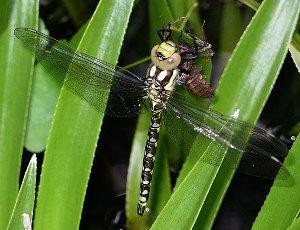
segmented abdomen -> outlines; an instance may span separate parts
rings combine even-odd
[[[202,97],[209,98],[213,96],[213,90],[207,82],[204,76],[202,75],[201,70],[201,69],[196,66],[193,66],[190,71],[190,72],[185,78],[185,87],[193,94],[198,97]]]
[[[140,194],[139,201],[137,207],[137,211],[138,215],[142,216],[145,210],[146,205],[149,198],[150,190],[150,186],[152,178],[152,173],[153,171],[156,152],[158,139],[159,137],[161,122],[161,113],[160,111],[158,112],[154,112],[151,118],[151,123],[148,132],[148,136],[145,148],[143,161],[143,165],[141,177],[140,190]]]

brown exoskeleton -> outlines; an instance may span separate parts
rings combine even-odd
[[[189,43],[182,39],[182,35],[183,31],[181,31],[181,35],[179,41],[177,45],[178,51],[181,57],[181,61],[178,67],[180,72],[177,80],[177,84],[184,85],[186,89],[190,91],[194,96],[200,97],[209,98],[213,96],[213,90],[210,85],[206,80],[202,73],[201,67],[196,66],[194,61],[199,57],[206,57],[213,56],[213,52],[211,49],[211,44],[207,42],[200,39],[191,33],[187,31],[187,35],[191,37],[193,41],[193,45],[187,44]],[[157,31],[157,33],[162,42],[172,40],[172,35],[171,22],[168,27]],[[205,54],[199,54],[204,52],[209,51]]]

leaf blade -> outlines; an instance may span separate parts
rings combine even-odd
[[[44,160],[43,169],[37,204],[35,223],[35,229],[44,229],[51,226],[51,229],[77,229],[79,225],[80,216],[95,149],[102,122],[103,115],[98,112],[76,95],[71,92],[65,87],[63,87],[59,99],[47,147],[46,155]],[[133,1],[122,1],[101,1],[90,21],[79,45],[80,50],[94,56],[113,64],[117,62],[118,57],[129,18],[132,9]],[[103,104],[103,108],[105,108],[106,101],[104,99]],[[108,95],[103,94],[106,99]]]
[[[37,166],[37,162],[36,155],[33,155],[29,163],[23,178],[22,184],[19,191],[14,208],[7,230],[18,230],[16,229],[23,230],[24,226],[21,218],[23,214],[26,214],[30,216],[30,220],[32,221],[34,205],[35,201],[36,180]]]
[[[253,225],[253,229],[271,228],[286,229],[290,226],[299,214],[299,209],[300,201],[299,197],[300,187],[300,176],[299,172],[300,162],[299,154],[300,148],[300,137],[299,134],[289,153],[284,163],[285,167],[287,167],[291,175],[286,181],[275,180],[275,181],[266,200]]]
[[[7,4],[5,18],[1,18],[0,45],[0,126],[0,173],[2,178],[0,181],[0,202],[1,206],[0,219],[0,229],[6,228],[14,205],[18,190],[19,184],[19,176],[21,161],[24,138],[24,132],[26,124],[29,96],[31,84],[31,78],[33,70],[33,55],[22,49],[21,45],[13,35],[14,28],[18,26],[26,26],[37,27],[38,19],[38,1],[18,1]]]

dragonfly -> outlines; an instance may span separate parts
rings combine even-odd
[[[104,112],[109,115],[125,117],[132,116],[138,116],[145,108],[150,109],[152,115],[145,146],[140,186],[140,194],[137,206],[137,214],[143,216],[149,197],[153,170],[161,126],[162,113],[169,113],[176,119],[184,123],[193,130],[207,137],[224,147],[235,150],[242,158],[240,168],[245,173],[263,177],[273,178],[277,175],[272,172],[265,170],[265,164],[277,172],[283,166],[279,158],[286,155],[288,149],[283,142],[267,131],[231,116],[227,116],[218,112],[195,103],[175,90],[176,85],[182,85],[190,92],[196,96],[209,98],[214,94],[202,75],[201,69],[196,67],[193,62],[199,57],[201,52],[210,51],[211,45],[191,35],[195,44],[191,46],[184,42],[175,43],[172,39],[172,32],[170,28],[158,30],[158,36],[162,39],[161,43],[153,47],[151,51],[151,63],[146,75],[141,77],[125,69],[77,51],[64,43],[30,28],[16,28],[13,34],[30,50],[35,53],[35,59],[51,72],[54,78],[64,83],[67,88],[87,102],[94,108],[100,112]],[[102,91],[110,92],[109,99],[113,98],[104,111],[102,107]]]

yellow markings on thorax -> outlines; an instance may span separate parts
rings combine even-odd
[[[150,69],[149,73],[149,77],[153,79],[153,83],[150,84],[148,94],[149,92],[149,97],[152,101],[153,105],[155,105],[162,102],[162,99],[160,98],[158,88],[157,88],[160,83],[161,85],[161,89],[168,91],[173,91],[176,84],[176,79],[179,73],[177,69],[173,69],[172,72],[169,70],[162,70],[156,66],[154,64]],[[169,75],[172,74],[171,76]]]
[[[165,85],[164,89],[169,91],[173,91],[173,90],[175,86],[175,81],[178,75],[178,70],[174,69],[173,72],[172,76],[171,76],[170,80],[166,86]]]
[[[153,65],[150,70],[149,75],[150,77],[154,77],[157,67],[154,65]]]
[[[168,71],[166,70],[162,70],[164,71],[161,71],[157,77],[158,82],[159,81],[163,81],[167,75],[168,73]]]

